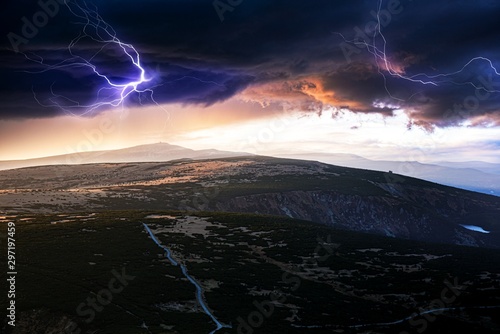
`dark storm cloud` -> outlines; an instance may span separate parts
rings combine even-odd
[[[356,62],[351,63],[326,74],[322,75],[324,88],[328,91],[335,92],[336,99],[351,110],[358,112],[378,112],[391,115],[393,110],[402,108],[409,111],[414,119],[414,123],[430,128],[434,125],[441,126],[458,125],[467,120],[483,116],[490,116],[491,123],[498,124],[498,117],[500,113],[500,103],[499,94],[491,92],[500,88],[500,81],[491,69],[478,68],[465,69],[463,74],[454,76],[455,82],[437,85],[427,84],[416,84],[411,81],[388,75],[381,75],[373,64]]]
[[[372,34],[365,34],[365,29],[375,22],[378,1],[353,1],[245,0],[233,3],[232,10],[223,12],[222,23],[212,0],[136,1],[93,1],[104,19],[113,26],[121,39],[132,44],[140,51],[144,67],[154,75],[154,98],[161,103],[175,102],[208,105],[230,98],[248,88],[272,82],[298,81],[313,77],[321,81],[323,90],[335,96],[336,107],[349,106],[353,111],[390,114],[398,106],[410,111],[415,124],[427,126],[448,126],[469,119],[498,122],[500,99],[500,77],[483,61],[474,62],[460,75],[450,77],[438,86],[413,82],[392,76],[378,69],[373,56],[367,50],[345,42],[337,32],[348,39],[373,41]],[[487,0],[479,1],[383,0],[381,8],[383,32],[387,40],[387,58],[407,76],[423,72],[431,75],[456,71],[474,56],[488,57],[496,68],[500,68],[500,46],[497,42],[500,8],[497,2]],[[36,72],[44,69],[40,65],[26,60],[22,54],[6,51],[11,45],[5,37],[2,52],[0,95],[2,99],[1,118],[54,116],[62,111],[53,107],[42,108],[34,99],[34,93],[41,103],[49,106],[55,95],[63,95],[78,101],[90,102],[102,82],[85,68],[70,67],[63,70],[35,74],[22,71]],[[81,28],[66,8],[60,6],[59,11],[25,44],[20,45],[21,52],[41,54],[48,63],[55,63],[68,52],[64,49]],[[11,32],[22,35],[23,16],[30,20],[41,8],[39,3],[20,1],[9,6],[2,31],[4,36]],[[97,65],[118,80],[125,79],[128,74],[125,60],[114,61],[110,55],[96,60]],[[95,50],[96,45],[82,43],[74,49],[84,53]],[[316,106],[324,101],[309,101]],[[139,98],[128,103],[140,103]],[[300,107],[309,110],[301,101]]]

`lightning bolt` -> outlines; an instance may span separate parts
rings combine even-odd
[[[494,65],[492,60],[486,57],[480,56],[473,57],[468,61],[459,69],[455,71],[447,73],[442,73],[431,75],[425,73],[421,73],[410,75],[406,75],[403,71],[395,69],[394,65],[390,60],[388,56],[387,47],[388,43],[386,38],[382,31],[382,27],[380,15],[382,8],[383,0],[379,0],[376,26],[374,30],[371,43],[369,41],[354,39],[349,40],[342,34],[338,32],[333,33],[340,35],[343,40],[359,48],[366,48],[369,53],[374,57],[374,61],[377,66],[378,73],[383,77],[385,90],[391,98],[400,101],[405,100],[397,97],[392,94],[387,86],[387,78],[386,73],[392,77],[424,85],[440,86],[445,84],[462,85],[470,85],[476,89],[491,93],[500,93],[500,90],[488,88],[484,85],[479,85],[471,81],[458,82],[453,79],[464,72],[471,64],[481,62],[486,63],[496,76],[500,76],[499,70]]]
[[[99,14],[96,7],[91,8],[85,1],[82,5],[77,2],[66,1],[66,5],[73,16],[82,21],[77,23],[83,26],[79,35],[70,42],[67,48],[70,57],[54,64],[49,64],[40,55],[23,53],[26,58],[43,66],[43,70],[35,71],[24,71],[30,73],[41,73],[49,71],[87,68],[97,77],[103,80],[104,86],[98,90],[93,103],[83,103],[65,96],[54,91],[54,84],[50,87],[51,97],[47,99],[48,103],[41,102],[32,88],[36,102],[45,107],[57,107],[74,116],[76,110],[80,116],[106,108],[123,107],[127,98],[136,93],[141,105],[146,98],[161,107],[154,98],[153,89],[157,86],[152,83],[152,76],[148,76],[141,62],[140,54],[132,44],[126,43],[119,39],[116,32]],[[97,65],[96,58],[108,47],[113,47],[121,53],[121,57],[127,59],[129,67],[137,73],[129,80],[122,80],[114,79]],[[84,40],[90,40],[99,46],[95,52],[86,56],[78,55],[75,51],[75,47]]]

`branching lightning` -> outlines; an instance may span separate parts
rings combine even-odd
[[[123,107],[126,100],[131,94],[136,94],[141,104],[144,98],[148,98],[157,105],[153,95],[152,77],[148,76],[145,69],[141,63],[141,58],[139,53],[133,45],[124,42],[119,39],[115,30],[101,17],[96,8],[91,8],[85,1],[82,6],[78,2],[67,1],[66,5],[72,14],[82,21],[77,23],[83,26],[79,35],[71,41],[67,48],[70,57],[54,64],[49,64],[40,55],[24,54],[27,59],[42,65],[45,69],[33,73],[42,73],[48,71],[85,68],[90,69],[94,75],[102,79],[104,84],[97,92],[93,102],[83,104],[75,100],[55,92],[53,83],[50,89],[52,96],[47,99],[48,103],[42,103],[33,91],[35,98],[40,105],[47,107],[57,107],[75,116],[75,111],[81,116],[108,107]],[[129,65],[135,74],[132,79],[126,81],[114,79],[98,66],[96,58],[102,53],[104,49],[111,46],[115,48],[122,53],[120,56],[128,59]],[[79,55],[74,51],[75,47],[85,39],[90,40],[99,46],[93,54],[85,56]],[[131,73],[126,73],[128,77]]]
[[[387,86],[387,80],[386,73],[393,77],[424,85],[440,86],[445,84],[460,85],[470,85],[475,89],[490,93],[500,93],[500,90],[494,89],[469,81],[458,82],[453,78],[463,73],[472,63],[485,62],[496,76],[500,76],[500,72],[489,58],[482,56],[477,56],[471,59],[467,62],[458,70],[451,72],[432,75],[421,73],[410,75],[406,75],[404,70],[398,70],[396,66],[391,62],[388,56],[387,47],[388,42],[382,31],[382,27],[380,14],[382,9],[383,0],[380,0],[377,13],[377,22],[370,41],[355,39],[348,40],[343,34],[336,32],[346,42],[359,48],[365,48],[373,57],[378,69],[378,73],[383,77],[385,89],[390,97],[396,100],[403,101],[403,99],[393,96]]]

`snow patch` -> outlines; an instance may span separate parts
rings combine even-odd
[[[465,225],[461,224],[459,225],[465,228],[465,229],[477,232],[488,234],[491,232],[489,231],[485,230],[481,227],[473,225]]]

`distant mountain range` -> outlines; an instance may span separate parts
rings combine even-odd
[[[305,154],[297,154],[279,155],[281,157],[305,160],[313,160],[340,166],[396,173],[459,188],[497,196],[500,196],[500,164],[495,164],[477,161],[465,162],[437,162],[433,164],[425,164],[413,161],[388,161],[372,160],[351,154],[343,154],[307,153]],[[165,143],[142,145],[124,149],[76,153],[24,160],[0,161],[0,170],[37,166],[52,165],[103,163],[145,162],[163,162],[181,159],[190,159],[195,160],[223,158],[253,155],[248,153],[223,151],[213,149],[195,150]]]
[[[391,171],[395,173],[468,190],[474,191],[497,196],[500,196],[500,164],[496,164],[476,161],[468,162],[437,162],[433,164],[426,164],[413,161],[384,161],[367,159],[360,156],[349,154],[300,154],[284,155],[281,157],[306,160],[315,160],[326,163],[347,167],[381,171]]]
[[[223,158],[236,156],[251,155],[247,153],[242,153],[222,151],[213,149],[195,150],[179,146],[166,143],[156,143],[131,147],[122,149],[85,152],[74,153],[40,158],[21,160],[0,161],[0,170],[39,166],[54,165],[88,164],[95,163],[115,163],[138,162],[162,162],[183,159],[194,159],[192,160]]]

